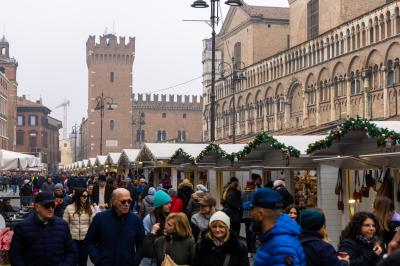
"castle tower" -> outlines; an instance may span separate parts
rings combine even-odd
[[[4,34],[0,40],[0,72],[3,73],[10,82],[10,86],[8,86],[7,93],[7,126],[8,148],[10,150],[15,150],[16,142],[16,108],[17,92],[17,88],[18,84],[16,80],[16,75],[18,64],[14,58],[10,58],[9,53],[9,43]]]
[[[97,98],[103,94],[105,99],[105,108],[104,108],[102,152],[104,156],[109,152],[119,152],[123,149],[132,147],[132,74],[135,51],[135,38],[129,37],[129,41],[126,44],[125,37],[118,37],[113,34],[105,34],[100,37],[100,42],[98,43],[95,36],[89,36],[86,45],[86,58],[88,70],[88,131],[90,147],[88,152],[90,157],[92,157],[100,154],[100,110],[95,110],[98,103]],[[109,96],[117,106],[112,110],[108,110]]]

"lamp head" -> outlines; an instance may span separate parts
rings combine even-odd
[[[227,5],[236,7],[234,6],[242,6],[243,4],[241,0],[228,0],[224,3]]]
[[[206,8],[210,6],[203,0],[195,0],[191,6],[191,7],[196,8]]]
[[[108,108],[106,109],[110,110],[113,110],[117,108],[117,104],[115,103],[110,103],[109,105],[108,103]]]

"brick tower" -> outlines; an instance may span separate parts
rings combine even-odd
[[[132,118],[132,71],[135,53],[135,38],[129,37],[128,43],[125,42],[125,37],[118,37],[113,34],[100,35],[100,42],[98,43],[95,36],[89,36],[86,45],[86,55],[88,71],[88,131],[90,147],[88,151],[90,158],[100,154],[100,110],[95,110],[99,102],[95,99],[103,94],[104,98],[108,97],[112,98],[117,107],[112,110],[108,110],[107,104],[110,99],[105,99],[105,103],[103,125],[102,152],[104,156],[109,152],[119,152],[123,149],[132,147],[132,127],[131,122]]]
[[[18,64],[16,59],[10,57],[9,52],[9,43],[4,34],[0,40],[0,72],[2,72],[10,82],[11,86],[8,87],[7,92],[7,126],[8,148],[10,150],[15,150],[16,144],[16,110],[17,90],[18,82],[17,84],[16,76]]]

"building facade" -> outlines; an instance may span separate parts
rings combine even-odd
[[[61,139],[60,142],[60,154],[61,158],[60,161],[61,165],[65,165],[69,164],[73,162],[73,156],[72,151],[71,144],[69,139]]]
[[[352,1],[297,0],[289,2],[290,47],[253,63],[241,68],[246,78],[235,82],[233,91],[230,81],[218,81],[216,85],[216,138],[219,142],[227,143],[232,141],[232,131],[236,132],[238,142],[248,142],[258,131],[268,131],[275,135],[292,134],[304,134],[324,132],[338,124],[344,118],[357,116],[377,120],[399,119],[399,88],[400,76],[399,65],[400,43],[400,20],[399,11],[400,1],[366,1],[362,0]],[[203,122],[203,140],[209,140],[210,87],[207,82],[204,91]],[[228,17],[238,11],[230,11],[225,23],[237,20],[235,24],[242,25],[244,20],[239,16]],[[333,19],[325,19],[331,14],[326,10],[337,10]],[[223,53],[222,60],[230,60]],[[234,8],[241,11],[246,6]],[[303,28],[293,29],[301,24]],[[267,31],[269,25],[263,25]],[[272,34],[269,39],[276,39]],[[242,45],[241,49],[249,49]]]
[[[86,45],[86,55],[88,71],[88,119],[87,124],[90,147],[88,153],[89,157],[94,157],[100,154],[100,140],[102,134],[102,153],[117,152],[123,149],[132,147],[131,134],[125,134],[131,131],[132,103],[132,71],[135,54],[135,38],[129,37],[129,41],[126,43],[125,37],[118,37],[113,34],[106,34],[99,37],[100,41],[96,42],[96,36],[89,36]],[[103,126],[101,135],[101,109],[104,110]],[[111,101],[114,103],[113,110],[109,110]],[[103,96],[104,102],[101,101],[101,96]]]
[[[14,151],[16,147],[16,112],[17,90],[18,84],[16,78],[18,64],[16,60],[10,56],[9,47],[9,43],[4,34],[0,41],[0,75],[2,75],[3,84],[4,94],[1,100],[2,104],[0,112],[2,115],[0,130],[0,134],[3,138],[7,138],[7,144],[2,142],[2,147],[5,147],[6,149]],[[4,105],[5,101],[7,102],[5,108]]]
[[[134,101],[133,100],[132,139],[134,148],[141,148],[145,142],[188,142],[192,143],[201,142],[201,137],[202,131],[201,127],[202,111],[203,102],[201,97],[185,95],[167,95],[162,95],[139,94],[133,95]]]
[[[0,72],[0,144],[1,149],[5,149],[7,150],[9,146],[8,131],[8,100],[7,93],[8,87],[12,85],[8,79],[6,78],[4,74]]]
[[[62,127],[62,122],[54,118],[49,116],[51,110],[42,104],[41,100],[35,102],[28,100],[24,95],[17,98],[17,117],[16,121],[17,125],[16,138],[16,152],[31,154],[41,158],[41,162],[45,164],[49,173],[56,173],[60,162],[59,137],[59,131]]]

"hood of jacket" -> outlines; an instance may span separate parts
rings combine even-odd
[[[297,238],[301,235],[301,229],[299,225],[286,214],[281,214],[278,218],[273,228],[272,229],[265,233],[260,235],[260,241],[263,243],[279,235],[289,235],[294,237]]]
[[[197,226],[200,230],[201,231],[207,230],[209,225],[210,215],[204,215],[199,212],[195,214],[194,214],[191,219],[191,222]]]

